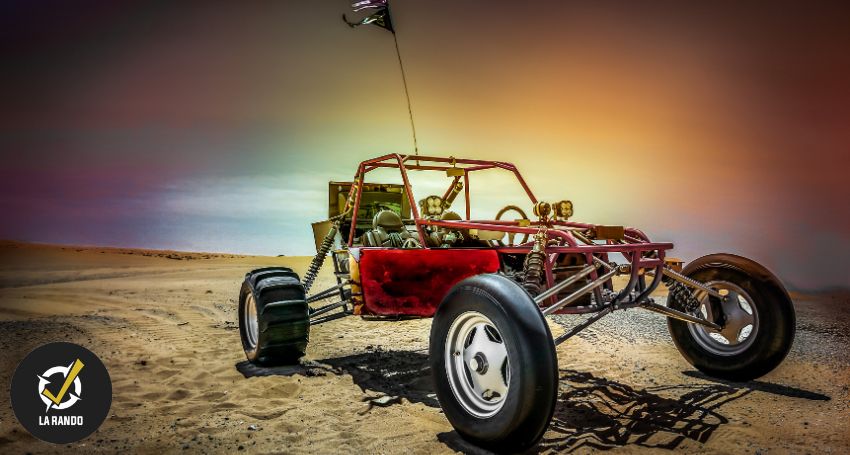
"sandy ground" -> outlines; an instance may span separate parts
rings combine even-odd
[[[97,353],[109,369],[114,387],[111,414],[95,434],[69,447],[91,452],[203,452],[438,453],[479,451],[460,439],[443,416],[433,395],[427,363],[429,320],[382,322],[348,318],[312,328],[308,357],[302,366],[261,369],[245,363],[236,324],[236,293],[244,273],[257,266],[286,265],[303,272],[309,259],[26,245],[0,242],[0,382],[5,390],[0,401],[0,453],[59,452],[67,448],[35,440],[17,422],[8,403],[8,386],[16,364],[32,349],[44,343],[64,340],[78,343]],[[683,361],[671,343],[662,316],[634,311],[617,312],[558,348],[562,382],[555,417],[541,444],[532,452],[661,452],[670,449],[695,453],[850,453],[850,371],[848,294],[811,296],[795,295],[798,314],[798,334],[792,353],[778,369],[760,380],[747,383],[720,382],[704,377]],[[569,324],[576,319],[559,317],[552,325]]]

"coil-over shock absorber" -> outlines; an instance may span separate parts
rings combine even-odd
[[[700,302],[696,298],[691,290],[684,284],[667,276],[663,276],[662,281],[668,288],[668,301],[673,304],[668,304],[671,308],[686,311],[684,312],[691,313],[697,311],[700,306]]]
[[[316,255],[312,260],[303,278],[303,284],[305,292],[308,292],[316,278],[333,244],[334,238],[339,228],[340,223],[338,219],[333,223],[330,229],[324,238]]]
[[[546,233],[541,231],[534,235],[535,243],[530,252],[526,255],[523,266],[523,273],[522,286],[533,296],[537,295],[542,291],[541,286],[541,281],[543,276],[546,258],[545,247],[547,238]]]

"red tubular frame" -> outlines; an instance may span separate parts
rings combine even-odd
[[[628,259],[631,265],[629,284],[620,293],[620,298],[624,298],[635,289],[641,269],[654,269],[657,278],[663,270],[665,251],[674,248],[671,242],[652,242],[640,229],[625,227],[625,243],[587,244],[578,241],[570,231],[580,229],[592,229],[597,225],[578,222],[549,220],[544,223],[532,221],[528,227],[520,226],[517,221],[499,220],[470,220],[469,172],[491,169],[501,169],[513,172],[534,206],[538,201],[516,167],[511,163],[482,160],[394,154],[386,155],[361,162],[350,191],[355,191],[348,246],[353,247],[359,205],[366,173],[379,168],[399,169],[403,182],[421,244],[425,248],[429,248],[425,239],[425,226],[437,226],[455,229],[476,229],[534,235],[544,228],[549,240],[561,240],[562,246],[547,246],[546,277],[547,285],[552,287],[554,278],[552,270],[558,253],[577,253],[585,255],[589,264],[594,256],[607,260],[608,254],[621,253]],[[462,221],[421,219],[408,177],[408,170],[445,171],[454,168],[464,169],[464,194],[466,202],[466,219]],[[533,247],[533,241],[522,245],[491,247],[499,253],[527,253]],[[658,285],[654,279],[648,290],[644,290],[639,294],[644,297]],[[655,258],[648,258],[644,255],[654,252]],[[590,276],[595,280],[598,274],[594,271]],[[458,183],[455,177],[451,185]],[[416,164],[406,164],[414,160]]]

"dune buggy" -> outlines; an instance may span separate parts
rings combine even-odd
[[[361,162],[352,182],[330,182],[328,220],[313,224],[318,252],[302,280],[288,268],[264,268],[247,273],[239,297],[239,322],[243,348],[250,361],[266,364],[295,362],[305,354],[310,327],[354,314],[366,318],[433,317],[430,339],[430,363],[437,396],[448,420],[462,437],[482,446],[501,451],[521,450],[538,442],[552,418],[559,383],[555,347],[613,310],[638,308],[665,314],[674,344],[689,363],[710,376],[745,381],[768,373],[782,361],[791,347],[795,330],[795,315],[791,300],[780,281],[764,267],[748,259],[729,254],[702,256],[681,269],[681,263],[666,256],[673,244],[651,241],[639,228],[571,222],[573,207],[568,199],[552,203],[538,201],[514,165],[505,162],[392,154]],[[531,217],[518,205],[505,206],[492,220],[471,219],[470,181],[485,171],[513,173],[527,196]],[[431,171],[448,179],[447,191],[415,201],[409,173]],[[554,314],[590,314],[590,318],[554,338],[545,318]],[[335,286],[307,295],[326,257],[332,258],[336,281]],[[367,183],[366,175],[378,169],[398,170],[402,184]],[[666,305],[658,304],[651,295],[661,284],[669,288]],[[461,214],[451,209],[462,193],[465,211]]]

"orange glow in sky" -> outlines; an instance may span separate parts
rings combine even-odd
[[[572,199],[581,221],[634,225],[655,239],[676,242],[675,255],[688,259],[718,251],[735,252],[765,263],[794,288],[850,287],[850,214],[846,173],[850,167],[850,32],[841,13],[824,7],[667,4],[575,4],[571,2],[465,2],[394,0],[394,20],[407,75],[422,153],[510,161],[516,163],[540,199]],[[4,64],[0,148],[3,158],[0,210],[7,214],[0,237],[36,241],[275,254],[312,254],[310,224],[326,216],[326,181],[350,179],[360,161],[389,152],[412,151],[407,111],[391,35],[378,27],[351,30],[338,19],[348,1],[149,5],[129,3],[90,11],[22,2],[2,18]],[[499,185],[493,184],[482,212],[498,210]]]

